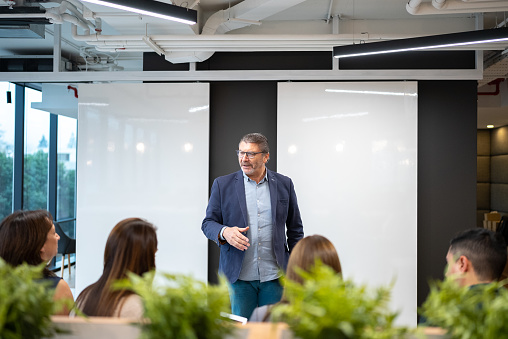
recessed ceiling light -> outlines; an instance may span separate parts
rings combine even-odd
[[[494,128],[494,125],[487,125],[487,128]]]

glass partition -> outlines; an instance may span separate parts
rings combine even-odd
[[[0,185],[0,220],[12,212],[13,192],[13,170],[14,148],[14,136],[15,98],[15,85],[7,82],[0,82],[0,94],[3,96],[0,100]]]
[[[31,102],[41,102],[43,93],[29,88],[25,88],[25,123],[24,166],[23,191],[23,209],[29,210],[40,209],[47,209],[48,195],[48,163],[49,141],[49,113],[31,108]]]
[[[58,144],[57,149],[58,163],[57,174],[58,178],[57,191],[57,211],[56,220],[75,219],[75,206],[76,184],[76,144],[77,120],[75,119],[60,115],[58,118]],[[70,236],[74,238],[74,222],[70,223],[61,223],[63,230]],[[65,225],[72,226],[72,229],[65,227]]]

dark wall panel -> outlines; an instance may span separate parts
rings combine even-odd
[[[420,81],[418,85],[418,250],[418,292],[417,296],[419,306],[426,299],[429,290],[428,279],[442,279],[445,266],[445,258],[449,245],[449,241],[457,232],[476,226],[476,177],[477,81]]]
[[[216,52],[211,58],[196,64],[196,70],[328,70],[332,69],[332,52],[319,52],[311,51],[309,52]]]
[[[210,168],[209,172],[210,178],[210,187],[216,177],[234,172],[240,169],[235,151],[242,136],[252,132],[260,132],[268,138],[271,158],[267,166],[272,170],[277,170],[277,156],[276,152],[277,146],[277,82],[211,82],[210,87]],[[208,253],[208,280],[216,283],[219,257],[219,251],[216,244],[209,240]]]
[[[404,69],[413,69],[417,70],[428,69],[475,69],[476,64],[475,51],[414,51],[416,52],[396,53],[383,54],[340,59],[339,64],[339,69],[346,70]]]
[[[492,130],[491,135],[491,139],[490,143],[491,149],[491,156],[501,155],[508,154],[508,127],[503,126],[503,127]]]

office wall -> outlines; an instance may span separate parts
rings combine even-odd
[[[491,177],[490,173],[491,171],[491,133],[489,129],[477,130],[477,227],[483,227],[484,214],[490,212],[490,197],[491,191],[490,187]]]
[[[344,277],[371,287],[388,286],[393,283],[390,306],[393,311],[399,311],[398,323],[412,327],[416,326],[417,184],[417,82],[308,82],[304,83],[278,83],[278,170],[293,179],[304,224],[304,230],[306,235],[319,234],[325,236],[334,244],[339,254]]]
[[[477,81],[419,81],[418,120],[418,305],[424,301],[429,291],[428,279],[442,279],[449,241],[458,231],[476,227],[476,179]]]
[[[503,215],[508,214],[508,173],[506,169],[508,168],[508,127],[504,126],[499,128],[482,130],[478,130],[478,154],[477,159],[478,165],[477,192],[478,190],[477,209],[477,226],[483,227],[484,212],[497,211]]]
[[[508,213],[508,170],[507,172],[508,164],[508,127],[505,126],[498,128],[491,131],[491,180],[491,200],[490,198],[491,209],[499,212],[505,215]]]
[[[206,207],[208,198],[209,126],[209,84],[197,84],[83,84],[79,86],[79,106],[77,184],[77,238],[76,293],[97,280],[102,272],[104,247],[108,236],[114,225],[124,218],[135,217],[145,218],[156,225],[159,243],[156,258],[157,269],[163,272],[191,274],[206,282],[207,260],[207,242],[200,230],[202,214]]]

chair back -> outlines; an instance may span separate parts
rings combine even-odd
[[[60,237],[60,238],[58,242],[58,253],[61,254],[69,254],[76,253],[76,239],[72,238],[69,237],[63,230],[59,224],[60,223],[54,222],[56,234],[57,233]]]

